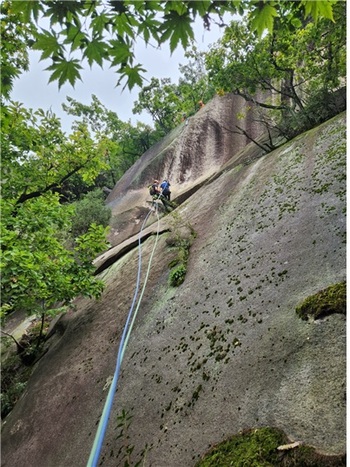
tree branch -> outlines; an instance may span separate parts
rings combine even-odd
[[[237,134],[245,136],[245,137],[255,144],[267,154],[270,149],[271,151],[271,148],[267,148],[252,138],[245,130],[241,128],[237,125],[235,125],[236,127],[239,131],[236,131],[223,126],[222,128],[227,131],[231,133]]]
[[[276,110],[290,110],[290,107],[283,105],[281,105],[277,106],[263,103],[258,101],[250,95],[243,92],[238,89],[236,89],[233,93],[242,97],[248,102],[252,102],[258,106],[264,108]]]
[[[26,349],[16,340],[14,336],[2,330],[1,329],[1,333],[2,333],[7,336],[11,338],[15,343],[17,347],[18,348],[24,350]]]
[[[15,204],[15,206],[18,206],[28,200],[31,199],[39,197],[46,193],[50,191],[52,191],[60,186],[69,178],[76,173],[86,165],[84,164],[79,166],[78,166],[69,172],[58,181],[50,184],[42,189],[29,193],[22,193],[18,199]]]

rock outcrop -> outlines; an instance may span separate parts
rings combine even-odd
[[[140,218],[146,213],[142,206],[147,208],[148,186],[156,179],[161,180],[165,178],[171,181],[172,198],[182,197],[188,192],[199,186],[242,150],[251,141],[239,132],[237,126],[248,132],[251,138],[256,138],[263,132],[264,128],[257,120],[256,112],[252,104],[247,104],[243,98],[233,95],[222,97],[217,96],[209,102],[195,115],[184,122],[145,153],[121,178],[107,198],[108,205],[112,208],[113,218],[111,224],[111,233],[109,239],[113,246],[119,243],[138,231]],[[238,115],[245,116],[239,119]]]
[[[142,459],[147,466],[162,467],[193,466],[209,447],[246,428],[272,426],[282,429],[292,441],[305,443],[326,454],[342,454],[346,449],[345,388],[345,316],[337,313],[318,320],[303,321],[296,314],[296,306],[307,297],[346,278],[345,247],[345,191],[346,127],[345,112],[264,156],[251,146],[236,148],[222,130],[231,113],[217,115],[221,120],[209,130],[210,108],[209,103],[196,120],[174,131],[172,157],[163,157],[165,149],[159,142],[158,157],[147,154],[125,176],[108,197],[115,214],[127,219],[127,212],[138,208],[138,228],[147,208],[143,186],[150,178],[166,174],[178,188],[178,195],[194,186],[198,187],[175,211],[161,219],[159,239],[145,293],[123,361],[121,376],[100,462],[101,466],[123,465],[122,456],[130,452],[130,466]],[[99,301],[77,300],[77,310],[61,318],[63,334],[53,336],[50,349],[38,363],[22,398],[5,421],[2,438],[2,467],[25,465],[32,467],[78,467],[86,465],[115,366],[118,344],[133,295],[138,262],[137,235],[96,259],[107,288]],[[179,252],[168,240],[170,235],[181,237],[186,227],[195,232],[184,283],[176,288],[169,285],[169,264]],[[142,246],[143,276],[154,245],[157,222],[154,214],[145,231]],[[176,165],[184,153],[188,143],[188,170],[179,172]],[[206,154],[198,160],[192,152],[196,146]],[[133,229],[121,229],[120,238],[131,236]],[[123,413],[130,417],[120,437]],[[181,137],[188,142],[182,146],[175,139]],[[203,145],[202,139],[207,133],[209,140]]]

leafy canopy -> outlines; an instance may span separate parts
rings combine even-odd
[[[160,138],[160,134],[148,125],[138,122],[134,126],[129,122],[122,122],[116,113],[106,108],[95,95],[92,95],[92,100],[90,104],[86,105],[80,103],[71,97],[67,97],[67,103],[63,104],[63,108],[69,115],[73,115],[78,119],[75,124],[82,124],[86,125],[94,136],[99,154],[103,154],[106,165],[95,180],[95,184],[100,187],[113,187],[129,167],[133,165],[140,156]]]
[[[65,305],[80,294],[92,297],[98,297],[102,290],[102,282],[93,277],[94,267],[92,262],[96,255],[107,248],[106,235],[106,228],[101,225],[91,224],[87,231],[75,238],[71,235],[73,208],[60,202],[60,191],[63,183],[75,174],[80,174],[86,182],[92,183],[105,164],[85,126],[81,124],[71,135],[67,136],[62,132],[59,120],[50,112],[45,113],[41,110],[35,112],[27,110],[18,104],[11,104],[3,107],[1,123],[3,139],[2,151],[3,165],[1,211],[2,215],[1,222],[2,234],[1,238],[2,312],[24,309],[30,314],[44,314],[53,310],[60,304]]]
[[[345,2],[339,2],[333,6],[334,24],[323,17],[316,22],[307,21],[294,21],[292,27],[286,27],[289,23],[286,17],[278,19],[278,25],[271,34],[261,38],[251,30],[249,21],[234,21],[227,27],[223,36],[206,54],[206,68],[209,75],[209,81],[218,93],[231,92],[236,94],[264,109],[265,121],[269,120],[279,127],[288,138],[293,136],[301,129],[307,129],[337,113],[337,105],[333,95],[344,86],[346,75],[346,21]],[[314,108],[318,100],[318,109]]]
[[[50,58],[51,62],[47,70],[51,72],[49,81],[57,81],[60,88],[66,81],[73,85],[80,79],[81,61],[86,59],[89,65],[97,64],[102,67],[106,63],[116,68],[119,78],[117,85],[125,81],[124,87],[131,89],[136,85],[141,86],[145,70],[136,58],[134,48],[136,41],[142,40],[147,44],[158,47],[168,41],[171,53],[180,45],[186,50],[194,38],[193,23],[197,17],[202,18],[204,27],[208,30],[214,22],[224,26],[223,17],[224,13],[244,15],[247,11],[251,29],[261,36],[265,30],[272,34],[277,19],[285,18],[288,27],[293,27],[309,16],[316,22],[322,17],[333,21],[333,7],[336,0],[319,0],[314,2],[305,0],[286,1],[262,0],[233,0],[169,1],[111,0],[107,2],[100,0],[93,1],[83,0],[78,2],[54,0],[37,2],[33,1],[17,0],[3,2],[1,8],[2,17],[8,25],[14,18],[18,27],[17,34],[8,37],[20,42],[23,51],[27,45],[41,52],[41,60]],[[8,84],[6,89],[7,97],[14,77],[18,76],[18,70],[9,66],[5,76]],[[13,50],[8,50],[10,65],[17,53]],[[50,24],[46,29],[41,26],[43,19]],[[25,68],[27,63],[23,63],[21,70]]]
[[[180,78],[178,84],[172,83],[170,78],[156,79],[158,78],[152,78],[149,85],[143,87],[138,95],[138,99],[134,104],[133,113],[140,113],[144,111],[148,112],[152,118],[156,128],[162,136],[178,125],[183,120],[196,113],[199,109],[199,101],[207,101],[211,99],[215,93],[214,89],[208,81],[208,76],[205,70],[204,53],[199,51],[193,44],[191,49],[185,53],[185,57],[189,59],[187,64],[179,66],[180,74]]]
[[[93,258],[106,247],[105,236],[105,230],[102,226],[92,225],[87,233],[77,238],[73,248],[67,248],[61,236],[64,231],[69,229],[70,223],[70,211],[60,205],[57,194],[49,194],[28,201],[22,205],[15,218],[11,217],[11,203],[6,200],[2,201],[2,229],[1,246],[3,250],[1,259],[2,281],[2,301],[3,309],[10,311],[24,309],[30,314],[43,314],[55,309],[58,303],[67,304],[74,298],[80,294],[98,298],[103,288],[102,282],[92,276],[94,269],[92,262]]]

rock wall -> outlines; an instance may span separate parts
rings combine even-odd
[[[141,459],[146,467],[191,467],[209,447],[246,428],[273,426],[283,429],[292,441],[301,441],[326,454],[342,454],[346,448],[346,404],[345,400],[346,370],[346,328],[344,315],[335,314],[316,321],[302,321],[295,312],[296,306],[305,298],[330,285],[343,281],[346,276],[345,245],[345,207],[346,115],[342,114],[263,157],[252,160],[248,146],[238,158],[242,163],[226,161],[225,169],[218,172],[170,215],[162,217],[159,228],[161,232],[145,293],[123,362],[121,375],[99,466],[110,467],[124,464],[123,456],[129,448],[131,466]],[[126,253],[100,274],[107,286],[100,301],[77,300],[77,312],[70,312],[62,319],[60,335],[53,335],[49,350],[39,362],[23,396],[5,422],[2,434],[2,467],[26,465],[30,467],[78,467],[86,465],[115,366],[118,344],[133,295],[138,264],[137,248]],[[197,232],[191,250],[184,283],[176,288],[169,286],[169,264],[179,252],[169,244],[168,236],[180,234],[187,225]],[[157,224],[155,214],[142,247],[144,277],[154,243]],[[124,410],[131,417],[121,437],[120,417]],[[204,146],[209,160],[220,138]],[[144,176],[132,170],[128,176],[136,181]]]
[[[259,136],[265,129],[254,121],[254,106],[247,104],[241,97],[230,94],[222,97],[217,96],[209,102],[193,116],[183,123],[146,152],[124,175],[109,195],[107,201],[112,207],[117,206],[123,197],[136,190],[144,190],[155,178],[160,179],[166,178],[170,180],[176,193],[185,189],[189,184],[194,185],[200,178],[206,178],[246,146],[249,141],[246,137],[238,134],[235,125],[239,125],[249,132],[254,138]],[[241,120],[238,115],[246,115]],[[127,204],[130,210],[130,203]]]
[[[214,174],[227,162],[232,160],[250,141],[237,130],[236,125],[247,131],[252,138],[256,138],[264,131],[264,127],[256,122],[256,111],[251,103],[247,104],[243,98],[229,94],[222,97],[217,96],[209,102],[193,116],[176,128],[169,134],[143,154],[141,158],[130,168],[118,182],[107,198],[107,203],[112,209],[113,216],[109,240],[113,246],[119,244],[131,235],[137,232],[140,220],[139,212],[148,209],[150,197],[147,188],[155,178],[161,180],[165,178],[170,181],[173,199],[181,196],[196,185],[201,183]]]

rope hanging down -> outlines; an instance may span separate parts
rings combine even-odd
[[[95,437],[88,462],[86,467],[96,467],[98,462],[104,439],[113,403],[114,396],[117,389],[117,385],[119,377],[121,364],[124,356],[125,351],[131,332],[134,323],[139,309],[150,272],[151,265],[159,236],[159,230],[160,222],[157,205],[155,209],[157,217],[157,230],[156,237],[149,261],[145,279],[141,293],[134,314],[133,312],[140,285],[142,259],[141,236],[143,230],[149,217],[153,211],[150,209],[140,229],[138,241],[138,249],[139,253],[137,277],[134,295],[124,328],[119,347],[115,371],[113,378],[107,397],[99,424]]]

